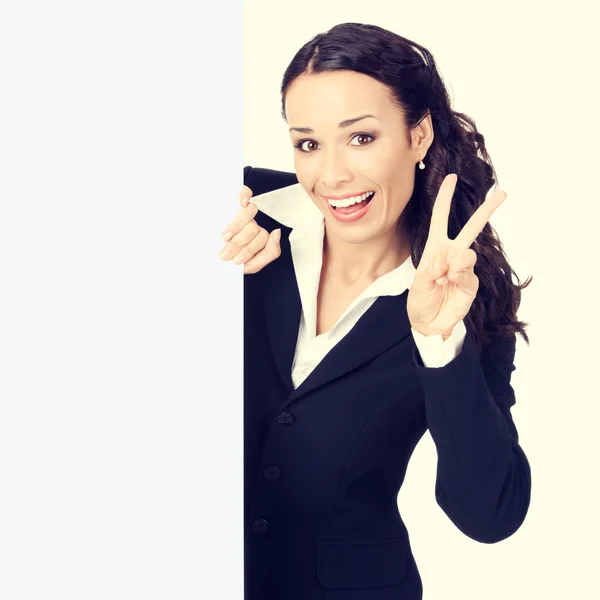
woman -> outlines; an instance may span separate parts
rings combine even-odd
[[[376,26],[345,23],[313,38],[298,51],[285,73],[282,86],[282,109],[294,148],[295,174],[245,167],[242,208],[222,236],[227,243],[220,257],[244,264],[245,478],[245,600],[416,600],[422,598],[422,585],[396,499],[413,449],[428,428],[437,449],[436,501],[456,526],[469,537],[484,543],[495,543],[512,535],[524,521],[530,502],[531,474],[509,409],[516,402],[511,383],[517,331],[528,341],[523,324],[516,319],[522,286],[515,285],[501,245],[488,220],[507,195],[500,190],[485,198],[496,177],[480,134],[469,117],[453,111],[431,54],[424,47]]]

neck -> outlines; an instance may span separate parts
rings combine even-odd
[[[329,235],[326,228],[325,233],[323,251],[323,266],[329,275],[333,276],[344,283],[351,284],[367,280],[372,282],[381,276],[401,265],[410,255],[410,247],[408,236],[401,234],[394,227],[378,237],[363,243],[350,243],[337,237]]]

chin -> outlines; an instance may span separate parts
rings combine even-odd
[[[344,226],[339,227],[340,223],[334,222],[332,228],[336,237],[337,237],[345,242],[355,244],[365,243],[370,241],[377,237],[379,230],[375,230],[373,227],[365,226],[358,226],[352,230]]]

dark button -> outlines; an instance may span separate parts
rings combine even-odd
[[[262,535],[266,533],[269,527],[269,523],[264,519],[257,519],[252,524],[252,532],[255,534]]]
[[[280,412],[277,416],[277,421],[279,424],[288,425],[293,424],[295,420],[293,414],[283,411],[285,412]]]
[[[272,480],[270,481],[277,480],[281,475],[281,470],[278,466],[274,465],[268,465],[264,470],[264,474],[267,479]]]

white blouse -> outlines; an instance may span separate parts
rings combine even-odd
[[[262,212],[284,225],[293,229],[289,237],[293,262],[301,300],[302,312],[292,370],[292,378],[295,389],[305,380],[324,357],[353,327],[379,296],[401,294],[410,287],[416,272],[410,255],[403,264],[378,278],[352,302],[330,330],[320,335],[316,336],[317,296],[321,271],[324,234],[324,217],[300,183],[252,197],[251,201]],[[451,362],[461,351],[466,333],[465,321],[461,320],[454,328],[451,336],[444,341],[441,335],[426,336],[411,328],[414,340],[424,365],[433,368],[442,367]]]

